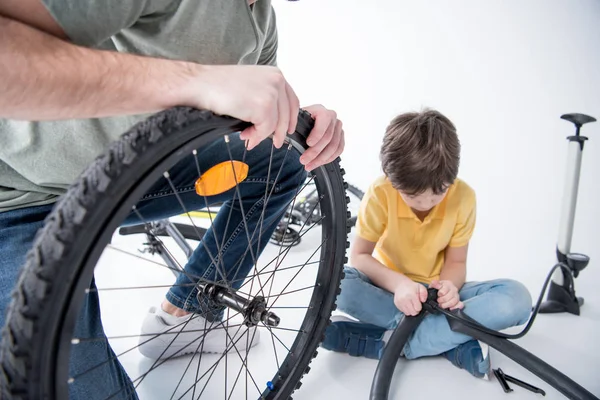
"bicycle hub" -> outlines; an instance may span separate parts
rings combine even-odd
[[[277,315],[267,310],[266,299],[262,296],[256,296],[250,299],[237,293],[235,289],[226,287],[212,283],[198,283],[199,292],[197,297],[200,302],[202,295],[206,296],[211,300],[219,305],[225,306],[244,315],[244,324],[249,327],[257,326],[261,322],[267,326],[276,327],[280,324],[280,319]]]

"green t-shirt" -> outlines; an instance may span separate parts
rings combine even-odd
[[[270,0],[259,0],[250,7],[245,0],[42,0],[55,19],[74,43],[83,46],[207,64],[255,64],[276,65],[277,37],[275,16]],[[18,208],[53,203],[91,162],[106,149],[107,145],[116,139],[134,124],[149,115],[43,122],[28,122],[0,119],[0,212]]]

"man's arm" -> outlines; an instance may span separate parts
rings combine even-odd
[[[101,117],[117,115],[149,113],[187,102],[185,88],[194,78],[202,74],[202,69],[189,63],[141,57],[128,54],[94,50],[77,46],[15,20],[0,16],[0,117],[13,119],[40,120]]]
[[[145,114],[180,105],[210,110],[218,114],[229,115],[254,124],[242,133],[242,137],[250,140],[252,146],[274,133],[274,144],[280,148],[287,133],[295,130],[299,106],[297,97],[279,69],[265,66],[210,66],[92,49],[78,46],[63,40],[65,33],[49,13],[41,4],[40,0],[7,0],[0,2],[0,118],[28,120],[45,120],[91,118],[132,114]],[[132,23],[124,20],[115,22],[103,35],[119,29],[119,23]],[[85,3],[74,2],[72,6],[84,7]],[[83,42],[93,39],[82,34]],[[135,18],[134,12],[129,19]]]

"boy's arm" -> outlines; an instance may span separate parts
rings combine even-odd
[[[422,309],[422,303],[426,301],[427,297],[427,291],[424,285],[414,282],[409,278],[399,272],[394,271],[388,268],[375,259],[371,254],[376,244],[362,238],[357,237],[354,242],[351,252],[352,265],[369,277],[370,280],[377,286],[394,294],[394,304],[400,311],[406,315],[411,316],[417,315]]]
[[[468,244],[460,247],[448,247],[445,252],[445,261],[440,274],[440,280],[446,280],[451,281],[458,290],[460,290],[464,284],[466,279],[466,262],[468,250]]]
[[[445,258],[440,275],[440,281],[432,281],[431,286],[438,289],[438,302],[442,307],[451,309],[460,308],[464,306],[460,300],[460,296],[459,292],[466,280],[466,262],[469,243],[472,237],[476,221],[476,199],[474,191],[469,191],[464,197],[461,204],[462,208],[451,239],[445,251]],[[444,281],[453,283],[444,285]]]
[[[351,265],[365,274],[375,285],[393,293],[401,286],[413,282],[409,278],[399,272],[394,271],[386,267],[373,257],[372,254],[376,244],[357,236],[354,240],[351,250]]]
[[[438,289],[438,302],[443,309],[452,309],[463,308],[464,304],[460,300],[460,296],[459,292],[465,282],[466,276],[466,260],[468,248],[468,244],[458,247],[454,247],[448,246],[445,251],[445,261],[441,271],[439,280],[435,280],[431,282],[431,287]]]

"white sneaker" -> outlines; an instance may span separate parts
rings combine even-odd
[[[159,307],[152,307],[144,319],[139,340],[139,352],[148,358],[157,359],[176,357],[197,352],[222,354],[226,352],[241,354],[258,343],[260,338],[259,330],[255,328],[249,328],[239,322],[232,321],[211,323],[204,318],[196,314],[192,314],[181,317],[175,317],[165,312]]]

